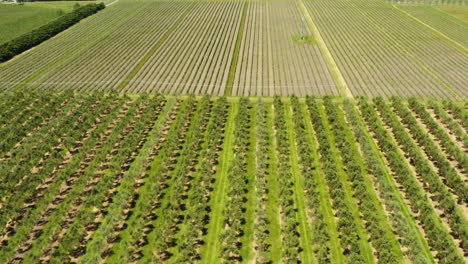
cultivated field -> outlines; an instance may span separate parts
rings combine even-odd
[[[73,6],[76,2],[69,1],[65,2],[46,2],[26,3],[22,6],[14,4],[0,3],[0,44],[8,41],[22,34],[26,33],[43,25],[53,20],[63,14],[72,10]],[[81,4],[85,4],[88,2],[78,2]]]
[[[164,93],[186,94],[191,93],[199,94],[204,93],[219,95],[224,94],[237,31],[244,2],[240,1],[203,1],[199,2],[183,2],[184,10],[178,13],[178,19],[165,34],[163,39],[141,60],[139,65],[134,69],[135,73],[126,77],[126,81],[118,86],[129,92],[156,91]]]
[[[243,1],[237,0],[201,1],[118,0],[104,10],[29,51],[8,62],[0,64],[0,89],[7,90],[16,88],[88,91],[151,92],[169,94],[252,95],[256,96],[295,95],[300,96],[309,95],[378,96],[389,97],[394,95],[433,98],[467,99],[468,37],[467,23],[463,18],[465,7],[394,4],[381,0],[359,0],[345,1],[301,0]],[[303,17],[305,41],[300,41],[301,23]]]
[[[0,55],[11,54],[7,58],[35,46],[0,65],[0,263],[329,263],[427,263],[468,264],[468,32],[466,0],[403,1],[365,0],[105,0],[106,8],[81,20],[61,17],[76,24],[63,30],[62,26],[51,35],[36,32],[12,44],[0,45]],[[24,34],[12,26],[31,27],[25,16],[3,15],[9,11],[0,5],[0,43],[12,33]],[[38,36],[48,36],[47,41],[8,53]],[[28,15],[31,5],[8,5]],[[49,20],[50,11],[33,18]],[[56,6],[75,4],[60,2]]]
[[[445,35],[456,42],[456,44],[462,45],[464,48],[468,48],[468,34],[466,34],[468,23],[451,15],[448,13],[444,12],[440,9],[428,6],[399,6],[400,9],[406,11],[414,17],[419,20]]]
[[[338,263],[464,263],[468,252],[467,215],[468,125],[466,103],[460,102],[394,98],[390,101],[361,99],[352,101],[339,97],[313,98],[237,98],[137,96],[40,92],[7,93],[0,96],[0,173],[0,263],[68,263],[165,262],[172,263],[267,262]]]
[[[390,96],[395,95],[430,97],[451,97],[456,95],[466,98],[468,90],[466,89],[468,60],[466,48],[458,46],[450,40],[442,37],[436,32],[430,29],[424,24],[417,22],[394,6],[381,4],[377,1],[360,0],[352,1],[329,1],[307,0],[308,9],[327,43],[349,87],[354,95]],[[463,35],[467,36],[466,24]],[[333,13],[332,10],[341,10]]]
[[[300,38],[300,31],[301,15],[296,5],[290,2],[262,1],[250,1],[245,14],[244,29],[241,36],[238,58],[232,85],[232,94],[239,95],[249,95],[272,96],[278,94],[285,94],[306,95],[312,93],[316,95],[339,94],[337,89],[321,54],[306,24],[304,35],[312,39],[301,43]]]

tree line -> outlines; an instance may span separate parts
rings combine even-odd
[[[64,15],[36,29],[22,35],[1,45],[0,46],[0,62],[4,62],[29,49],[40,44],[79,22],[80,21],[85,18],[92,15],[105,8],[105,3],[94,4],[94,3],[77,8],[71,12]]]

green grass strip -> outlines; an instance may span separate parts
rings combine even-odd
[[[133,79],[138,72],[148,61],[154,54],[164,43],[185,18],[189,13],[192,9],[194,5],[193,1],[187,8],[164,34],[156,43],[140,60],[137,64],[129,73],[121,83],[117,86],[116,90],[120,91],[127,86],[129,82]]]
[[[228,78],[227,80],[225,93],[224,94],[228,96],[231,95],[232,91],[235,74],[235,70],[236,71],[239,54],[242,38],[245,25],[245,21],[246,15],[248,8],[249,2],[245,1],[243,6],[240,24],[237,35],[236,40],[233,57],[231,61]]]
[[[274,124],[272,116],[272,110],[273,108],[271,103],[265,103],[266,115],[265,122],[266,120],[266,131],[269,140],[268,143],[269,148],[268,155],[268,170],[267,183],[268,195],[266,209],[267,218],[269,223],[268,228],[269,232],[269,242],[271,246],[270,253],[271,251],[271,259],[273,263],[280,263],[282,256],[282,248],[281,233],[280,218],[278,197],[280,196],[278,173],[276,169],[278,165],[277,157],[275,153],[276,143],[273,130]]]
[[[368,131],[368,129],[361,115],[362,114],[357,114],[359,125],[363,130],[372,148],[373,152],[373,156],[376,157],[380,167],[384,168],[383,172],[385,181],[392,189],[392,194],[393,198],[397,201],[399,205],[399,209],[409,224],[408,228],[412,229],[414,234],[416,234],[416,238],[420,245],[427,260],[432,261],[429,263],[434,263],[433,257],[429,248],[427,242],[419,230],[415,221],[407,205],[405,204],[404,199],[393,179],[390,173],[378,146]],[[382,126],[379,122],[376,126]],[[356,112],[360,113],[357,109]],[[353,108],[355,107],[353,104]]]
[[[354,217],[354,221],[356,225],[356,231],[359,238],[360,249],[362,256],[366,259],[367,263],[375,263],[375,259],[373,255],[372,248],[368,240],[368,234],[364,229],[362,219],[361,221],[359,210],[357,206],[356,201],[353,197],[351,187],[347,176],[343,169],[343,163],[340,156],[340,151],[336,145],[335,138],[331,129],[327,114],[324,108],[323,102],[319,102],[319,109],[322,121],[324,125],[329,143],[330,143],[331,152],[333,155],[333,159],[336,163],[338,169],[337,174],[342,185],[345,199],[345,201]]]
[[[301,252],[301,261],[304,263],[315,263],[316,261],[314,257],[311,240],[313,241],[309,223],[308,222],[308,217],[304,199],[304,189],[302,185],[302,176],[298,164],[299,164],[295,139],[295,133],[292,121],[292,117],[290,101],[286,101],[285,104],[285,117],[288,134],[290,153],[291,172],[293,176],[294,188],[294,198],[297,209],[297,214],[299,222],[300,241],[303,252]]]
[[[314,133],[310,119],[310,115],[308,110],[305,104],[301,104],[302,111],[306,114],[305,118],[305,122],[306,130],[310,133],[307,133],[306,138],[307,138],[309,147],[313,150],[312,152],[313,158],[316,162],[316,179],[319,190],[321,210],[324,216],[324,221],[328,228],[329,240],[330,238],[329,244],[331,260],[331,263],[344,263],[343,256],[339,246],[340,244],[339,239],[339,235],[337,229],[331,204],[331,197],[330,197],[321,167],[319,165],[319,157],[317,152],[318,148],[316,141],[313,137]]]
[[[223,214],[227,197],[228,181],[227,177],[230,164],[234,156],[233,152],[235,124],[235,117],[237,113],[237,103],[229,103],[229,111],[226,123],[226,128],[224,140],[222,147],[222,153],[219,158],[219,167],[217,168],[216,179],[213,194],[213,198],[210,202],[211,213],[210,216],[210,222],[207,228],[208,230],[206,238],[204,240],[205,244],[202,249],[202,254],[201,262],[209,264],[214,263],[218,263],[219,243],[220,236],[223,229],[223,223],[224,219]]]
[[[366,170],[366,166],[363,159],[362,155],[359,151],[350,123],[345,118],[345,114],[343,110],[336,103],[337,113],[337,120],[343,124],[345,128],[343,132],[345,137],[347,141],[356,143],[350,147],[357,153],[356,161],[358,166],[360,166],[362,171],[362,180],[368,191],[368,194],[375,208],[374,214],[378,216],[379,224],[385,231],[388,239],[388,243],[392,244],[392,249],[394,253],[399,259],[399,263],[404,263],[403,259],[403,255],[399,245],[397,239],[394,234],[385,214],[384,209],[374,189],[373,184]]]
[[[333,57],[319,31],[305,5],[303,0],[298,0],[298,4],[299,12],[303,14],[306,21],[309,27],[312,32],[318,46],[323,56],[324,60],[331,75],[334,80],[335,84],[339,90],[342,96],[352,98],[353,96],[350,90]]]
[[[408,12],[392,4],[391,6],[406,16],[411,20],[423,26],[428,28],[436,37],[449,44],[461,52],[466,55],[468,54],[468,50],[464,46],[453,39],[444,34],[438,30],[425,23]]]

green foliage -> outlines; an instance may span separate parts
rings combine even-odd
[[[296,97],[264,99],[193,97],[176,98],[157,95],[84,94],[29,91],[0,93],[0,197],[0,262],[36,263],[47,260],[53,263],[73,262],[96,263],[101,261],[193,263],[206,261],[201,253],[211,226],[214,206],[222,208],[219,229],[214,237],[220,245],[215,253],[218,262],[246,262],[271,263],[274,245],[281,239],[281,262],[303,262],[302,244],[309,243],[311,256],[318,263],[341,262],[368,263],[367,247],[372,248],[377,263],[398,263],[404,258],[414,263],[464,263],[460,251],[466,249],[468,229],[459,207],[464,203],[464,190],[453,164],[463,163],[465,157],[458,152],[459,147],[447,131],[466,136],[462,128],[466,113],[462,102],[444,102],[394,98],[390,101],[358,99],[359,112],[355,102],[328,97],[300,99]],[[212,194],[218,177],[226,177],[226,200],[213,199]],[[278,175],[278,195],[269,191],[272,170]],[[244,260],[243,241],[251,242],[255,254]],[[278,217],[278,239],[271,239],[272,227],[268,220]],[[234,153],[226,168],[218,168],[225,151]],[[246,226],[249,211],[253,213],[252,236]],[[304,236],[304,222],[312,231]],[[269,215],[273,203],[278,214]],[[449,126],[447,130],[442,129],[439,119]],[[256,154],[254,163],[248,158]],[[447,166],[447,157],[454,158]],[[250,108],[255,101],[256,111]]]

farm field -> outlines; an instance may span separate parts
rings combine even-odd
[[[465,263],[468,252],[467,215],[468,126],[466,101],[407,99],[394,97],[390,100],[362,98],[351,100],[341,97],[204,97],[32,91],[0,93],[0,263],[100,263],[133,262],[150,263],[289,262],[316,263]]]
[[[453,16],[437,8],[429,6],[398,6],[398,8],[407,12],[414,17],[419,20],[423,23],[431,27],[445,35],[456,42],[456,44],[462,45],[464,48],[468,48],[468,35],[466,32],[468,25],[468,21],[464,21],[461,19]]]
[[[284,94],[284,90],[289,91],[285,94],[308,95],[312,89],[316,95],[339,94],[332,77],[328,70],[323,57],[311,34],[306,25],[304,35],[310,38],[310,42],[300,42],[300,33],[298,29],[301,23],[299,19],[301,15],[296,5],[283,1],[249,1],[245,16],[245,24],[241,39],[237,65],[232,84],[232,94],[241,95],[257,95],[272,96],[276,94]]]
[[[31,50],[7,62],[0,64],[0,90],[22,88],[46,90],[105,91],[116,91],[124,93],[153,92],[176,95],[181,94],[241,96],[308,95],[320,96],[327,95],[383,97],[410,96],[464,100],[468,98],[466,70],[468,66],[467,45],[468,33],[466,21],[462,18],[466,11],[466,7],[393,4],[387,1],[359,0],[346,1],[300,0],[242,1],[238,0],[202,1],[119,0],[110,2],[107,8]],[[302,27],[305,41],[299,40]]]
[[[65,2],[43,2],[25,3],[24,5],[8,4],[0,3],[0,44],[4,43],[12,39],[39,27],[59,17],[60,15],[71,11],[76,3],[82,4],[86,4],[86,1],[75,2],[71,1],[67,1]]]
[[[424,25],[416,22],[409,16],[391,5],[385,5],[377,1],[358,0],[354,1],[331,1],[306,0],[307,7],[330,49],[332,55],[336,56],[337,64],[353,94],[358,95],[388,96],[395,95],[430,97],[450,97],[456,95],[466,98],[466,83],[467,79],[466,68],[468,61],[466,54],[466,48],[457,46],[446,39],[443,39]],[[338,9],[342,12],[330,12]],[[466,26],[463,35],[467,35]],[[338,21],[349,21],[342,24]]]

